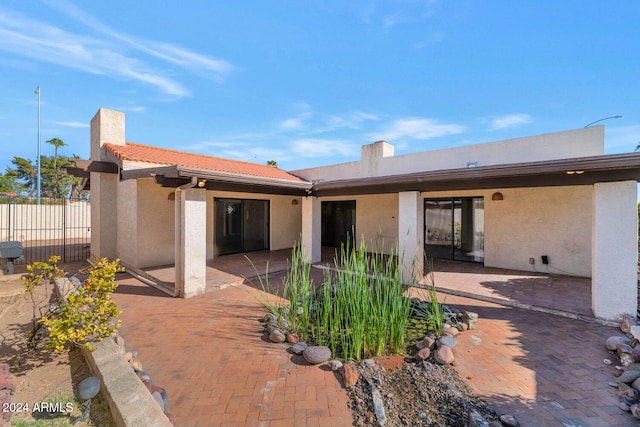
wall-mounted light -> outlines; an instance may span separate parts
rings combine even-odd
[[[298,200],[296,199],[294,199],[291,201],[291,205],[298,205]]]
[[[206,180],[204,179],[200,179],[199,181],[198,179],[197,187],[202,188],[205,186],[206,182]]]
[[[493,192],[492,199],[494,201],[499,201],[504,200],[503,194],[500,192],[495,192],[494,194]]]
[[[570,170],[565,173],[569,175],[573,175],[575,174],[580,175],[584,173],[584,170]]]
[[[171,194],[170,192],[167,199],[170,201],[175,201],[175,192],[171,192]]]

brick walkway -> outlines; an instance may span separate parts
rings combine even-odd
[[[325,368],[310,366],[286,351],[286,346],[268,343],[263,338],[258,320],[265,313],[259,303],[248,294],[249,287],[230,287],[185,300],[172,298],[129,277],[121,281],[114,298],[123,311],[121,332],[130,348],[138,350],[140,360],[157,384],[166,388],[178,426],[348,426],[352,424],[346,393],[333,373]],[[488,402],[508,413],[513,413],[525,426],[638,426],[632,416],[618,409],[614,389],[607,385],[613,378],[614,367],[603,365],[602,360],[609,356],[603,345],[606,337],[622,333],[614,328],[452,295],[442,295],[441,299],[451,306],[480,313],[477,329],[461,334],[456,350],[458,370],[463,378]]]

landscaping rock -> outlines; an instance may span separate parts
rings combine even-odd
[[[138,371],[142,371],[143,369],[141,362],[136,358],[132,358],[129,362],[130,366],[137,372]]]
[[[345,387],[350,387],[356,385],[359,378],[359,374],[356,365],[352,364],[347,364],[342,366],[339,370],[343,377]]]
[[[462,316],[462,321],[468,325],[468,329],[474,329],[476,323],[478,319],[478,314],[474,312],[466,311],[465,311]]]
[[[298,342],[291,347],[291,351],[295,354],[299,355],[303,354],[304,350],[306,350],[308,346],[307,345],[305,342]]]
[[[605,343],[607,349],[613,351],[617,350],[616,349],[617,344],[622,343],[627,344],[629,341],[629,339],[625,337],[621,336],[612,336],[608,338],[607,339]]]
[[[499,417],[500,421],[504,427],[518,427],[521,425],[520,424],[516,418],[512,415],[506,414],[504,414]]]
[[[633,382],[637,379],[640,378],[640,371],[636,370],[632,370],[630,371],[626,371],[621,374],[617,379],[617,383],[622,383],[629,384]]]
[[[422,341],[423,345],[423,348],[428,348],[432,349],[436,341],[435,338],[434,338],[430,336],[425,336]]]
[[[434,353],[434,359],[439,363],[445,365],[449,365],[453,363],[455,359],[452,349],[445,345],[441,345]]]
[[[431,352],[430,348],[426,347],[421,349],[416,353],[415,358],[416,360],[421,361],[428,359],[431,353]]]
[[[623,333],[627,334],[631,331],[631,327],[636,324],[636,319],[630,315],[628,314],[623,314],[621,323],[620,328]]]
[[[446,335],[441,337],[440,336],[439,341],[440,345],[445,346],[447,346],[453,349],[456,347],[457,343],[457,339],[455,337]]]
[[[314,365],[319,364],[325,362],[330,359],[331,355],[331,351],[328,347],[324,346],[312,346],[306,348],[302,353],[305,360],[309,363]]]
[[[457,336],[460,332],[456,327],[446,324],[442,326],[442,333],[444,334],[448,334],[453,337]]]
[[[288,343],[294,344],[299,342],[299,337],[297,333],[289,333],[291,334],[287,334],[286,338]]]
[[[285,341],[286,337],[282,331],[278,329],[275,329],[270,332],[269,336],[269,340],[274,343],[281,343]]]
[[[334,359],[335,360],[330,360],[328,363],[332,371],[336,371],[341,370],[339,369],[343,367],[343,363],[338,360]]]

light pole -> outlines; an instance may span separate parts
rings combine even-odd
[[[590,123],[584,127],[586,128],[596,123],[606,120],[611,119],[615,119],[623,117],[620,115],[616,115],[614,116],[606,117],[595,121]]]
[[[41,199],[40,201],[41,193],[41,135],[40,128],[41,130],[40,123],[40,87],[38,86],[34,92],[38,95],[38,129],[37,152],[37,204],[40,205]]]

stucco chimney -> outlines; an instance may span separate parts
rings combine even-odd
[[[102,145],[106,143],[117,145],[125,145],[125,114],[117,111],[100,108],[91,121],[90,129],[91,160],[105,161]]]
[[[394,146],[383,140],[371,144],[363,145],[361,151],[362,161],[367,161],[378,160],[381,158],[394,156]]]

